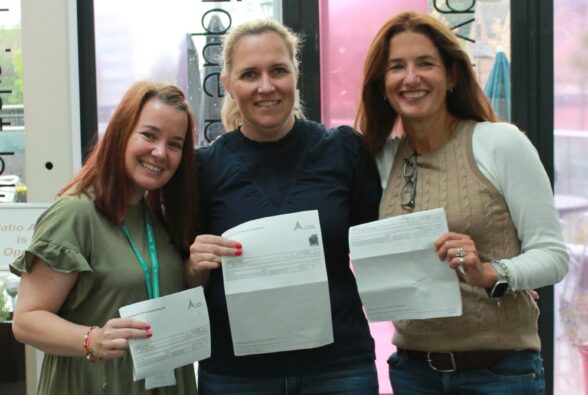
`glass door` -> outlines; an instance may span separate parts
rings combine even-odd
[[[588,29],[585,24],[588,19],[588,4],[583,0],[554,0],[554,124],[555,196],[570,257],[570,270],[564,281],[555,286],[555,394],[588,394],[588,178],[588,94]]]

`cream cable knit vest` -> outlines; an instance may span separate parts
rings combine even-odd
[[[520,242],[504,198],[479,170],[473,156],[472,139],[475,121],[459,121],[450,140],[436,150],[417,157],[417,188],[414,212],[441,207],[445,208],[450,231],[467,234],[474,240],[482,263],[494,259],[509,258],[520,254]],[[434,319],[396,321],[393,342],[399,348],[426,351],[470,351],[475,350],[540,349],[537,324],[538,310],[535,302],[523,291],[508,294],[502,298],[499,306],[496,300],[488,297],[484,289],[460,283],[463,305],[463,316]],[[405,182],[401,174],[403,161],[414,153],[405,140],[400,143],[396,154],[386,190],[380,205],[380,218],[401,215],[409,212],[401,207],[398,194]]]

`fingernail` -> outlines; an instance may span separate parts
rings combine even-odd
[[[242,248],[242,244],[238,242],[237,241],[235,248],[240,249]]]
[[[236,250],[234,254],[236,255],[234,256],[240,256],[242,255],[242,251],[240,250]]]
[[[149,338],[153,336],[154,335],[150,332],[147,333],[147,338]]]
[[[146,324],[145,327],[145,329],[149,330],[151,327],[149,324]]]

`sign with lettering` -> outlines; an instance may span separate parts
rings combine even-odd
[[[444,16],[451,28],[455,32],[456,36],[471,43],[475,43],[477,41],[470,36],[471,24],[475,22],[476,0],[432,0],[432,9]]]
[[[202,79],[198,76],[199,85],[198,90],[200,94],[195,106],[199,112],[196,117],[198,121],[198,137],[197,146],[204,146],[208,145],[225,132],[221,119],[221,109],[225,92],[220,78],[221,74],[222,40],[233,25],[233,16],[229,10],[230,7],[235,12],[234,6],[242,0],[202,0],[201,3],[213,3],[212,8],[204,12],[200,20],[201,24],[198,32],[188,33],[192,38],[197,39],[200,44],[195,44],[192,40],[188,45],[194,47],[193,52],[188,59],[201,59],[201,66],[202,70],[198,69],[197,73],[202,75]],[[190,61],[188,66],[189,84],[196,78],[190,78]],[[261,3],[268,5],[268,1],[259,1],[260,7],[264,7]],[[270,6],[273,1],[269,1]],[[204,42],[200,41],[203,37]]]
[[[200,106],[198,119],[199,123],[198,128],[199,132],[197,145],[200,146],[208,145],[221,135],[224,131],[220,115],[222,103],[225,93],[220,79],[221,71],[220,57],[222,50],[222,38],[230,28],[232,24],[232,18],[229,12],[221,8],[214,8],[205,12],[201,19],[202,32],[192,33],[191,36],[205,36],[205,42],[200,54],[197,54],[203,58],[203,77],[200,89],[202,93],[199,103]]]
[[[18,203],[19,204],[4,203],[0,203],[0,271],[8,269],[9,264],[13,262],[18,256],[24,252],[31,242],[35,224],[39,216],[48,208],[50,204]]]

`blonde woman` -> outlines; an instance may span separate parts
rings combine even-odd
[[[221,137],[210,146],[198,151],[204,234],[198,237],[191,248],[191,261],[187,266],[187,273],[194,283],[204,282],[212,329],[212,357],[199,364],[199,389],[202,394],[354,394],[378,394],[378,386],[374,360],[374,346],[362,308],[354,278],[349,266],[347,233],[349,226],[376,219],[381,191],[375,165],[365,149],[361,136],[348,126],[327,131],[323,126],[301,118],[297,109],[296,84],[299,76],[297,60],[298,37],[274,20],[258,20],[236,27],[226,38],[224,45],[224,67],[222,78],[227,94],[223,111],[223,121],[228,130],[235,129]],[[249,220],[304,210],[318,210],[320,219],[330,292],[334,343],[318,348],[238,357],[234,355],[224,292],[220,256],[238,254],[248,249],[237,240],[229,240],[219,237],[224,231]]]

